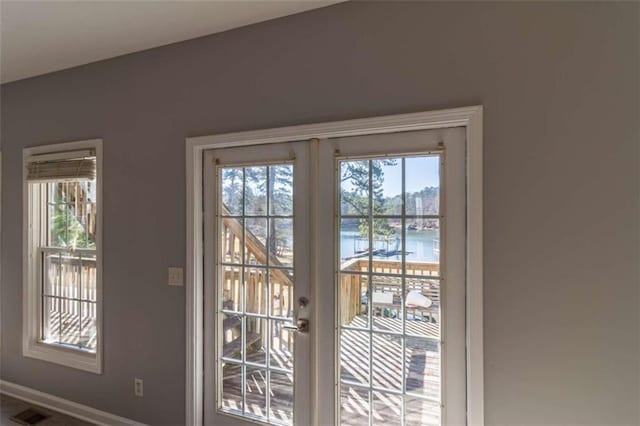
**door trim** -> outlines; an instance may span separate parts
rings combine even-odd
[[[483,331],[483,273],[482,164],[482,105],[452,109],[387,116],[214,135],[191,137],[186,139],[186,367],[186,425],[201,426],[203,421],[203,400],[204,378],[203,351],[204,336],[203,321],[203,267],[204,241],[203,226],[203,165],[204,151],[208,149],[319,139],[322,144],[322,139],[452,127],[466,127],[467,214],[466,327],[467,397],[467,425],[484,426]],[[312,358],[317,358],[321,347],[316,340],[312,345]],[[318,395],[314,388],[312,403],[317,410]],[[316,286],[312,282],[312,291],[317,291]]]

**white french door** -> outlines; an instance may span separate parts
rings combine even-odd
[[[318,326],[319,341],[334,340],[335,359],[319,359],[329,369],[332,362],[334,371],[332,400],[319,412],[317,424],[366,425],[461,425],[466,423],[465,296],[465,128],[443,129],[328,139],[319,145],[319,182],[331,182],[319,192],[323,207],[334,212],[331,218],[319,216],[318,229],[334,229],[320,234],[321,256],[318,283],[333,283],[334,300],[318,292],[316,321],[333,314],[337,324],[329,330]],[[322,382],[318,386],[328,390],[330,384]]]
[[[204,316],[205,328],[205,352],[204,423],[208,425],[240,425],[252,421],[283,425],[310,425],[310,340],[307,332],[296,330],[298,320],[303,322],[309,318],[310,281],[309,230],[309,145],[304,142],[211,150],[205,157],[205,266]]]
[[[244,425],[250,422],[291,425],[464,425],[467,421],[465,325],[466,219],[465,127],[437,129],[214,149],[204,155],[205,254],[204,305],[204,424]]]

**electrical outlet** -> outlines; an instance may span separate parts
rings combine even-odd
[[[183,286],[183,269],[179,267],[169,267],[168,270],[168,285],[171,286]]]
[[[143,379],[135,378],[134,381],[134,392],[135,396],[142,397],[143,397]]]

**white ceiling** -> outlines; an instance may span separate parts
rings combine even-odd
[[[204,0],[197,1],[189,0],[156,1],[152,0],[113,0],[109,1],[81,0],[70,1],[48,0],[29,1],[25,0],[0,0],[0,82],[4,83],[159,46],[231,29],[336,3],[344,0],[234,0],[230,1]]]

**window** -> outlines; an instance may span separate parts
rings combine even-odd
[[[100,169],[99,164],[101,141],[96,140],[26,149],[24,154],[26,233],[24,315],[23,355],[97,373],[101,373],[101,356],[100,208]]]

